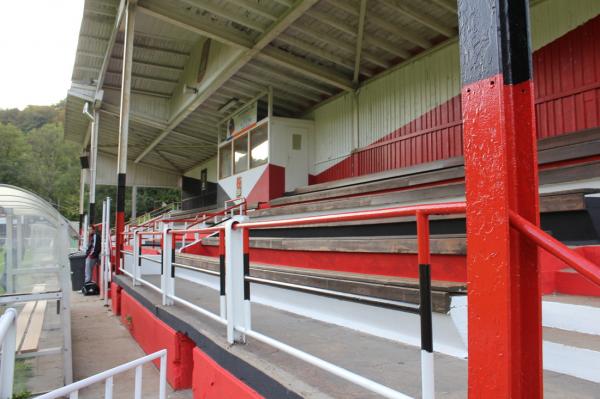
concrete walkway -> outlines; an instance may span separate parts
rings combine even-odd
[[[78,293],[72,293],[72,333],[74,381],[82,379],[145,355],[143,351],[131,337],[128,331],[120,322],[119,318],[112,313],[109,308],[104,307],[102,302],[97,296],[85,297]],[[158,398],[159,374],[157,368],[152,365],[146,365],[143,369],[143,398]],[[114,399],[126,399],[133,398],[134,382],[134,370],[115,378],[114,385]],[[79,398],[86,399],[104,397],[104,384],[98,383],[80,392]],[[192,398],[191,390],[174,392],[168,387],[168,398],[183,399]]]

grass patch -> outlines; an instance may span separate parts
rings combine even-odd
[[[22,398],[26,398],[30,397],[31,393],[27,390],[27,383],[30,378],[32,374],[31,365],[24,360],[16,360],[15,365],[14,383],[13,390],[14,393],[13,396],[14,399]]]

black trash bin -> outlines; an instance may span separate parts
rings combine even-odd
[[[72,287],[73,291],[79,291],[83,288],[85,276],[85,264],[86,256],[85,252],[77,252],[69,255],[70,266],[71,272],[71,277]]]

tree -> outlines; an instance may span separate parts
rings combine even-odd
[[[63,126],[59,124],[46,124],[39,128],[31,131],[27,138],[31,148],[31,160],[29,164],[28,176],[31,181],[31,186],[36,193],[55,205],[61,213],[70,218],[74,218],[78,213],[78,194],[76,189],[80,173],[77,147],[73,144],[64,140]]]
[[[24,132],[27,133],[34,129],[40,128],[47,123],[63,123],[64,119],[64,110],[65,104],[63,100],[60,103],[49,106],[38,106],[32,105],[28,106],[22,111],[15,109],[0,110],[0,123],[9,123],[14,125]]]
[[[15,109],[0,110],[0,183],[10,184],[31,190],[54,205],[64,216],[72,220],[77,220],[79,212],[79,181],[80,175],[79,150],[76,144],[64,140],[64,131],[63,126],[65,102],[61,102],[51,106],[29,106],[22,111]],[[179,190],[173,189],[141,188],[138,192],[138,216],[159,207],[162,202],[169,203],[179,200]],[[116,187],[112,186],[97,187],[97,213],[99,213],[102,200],[107,196],[112,197],[115,205]],[[131,210],[131,190],[126,190],[126,210]]]
[[[25,173],[28,167],[28,161],[30,157],[31,148],[22,132],[18,128],[11,124],[0,124],[0,183],[9,184],[17,186],[28,186],[27,172]]]

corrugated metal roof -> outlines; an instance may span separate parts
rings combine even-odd
[[[287,116],[299,116],[340,91],[342,86],[328,79],[317,79],[311,69],[321,70],[344,81],[350,82],[353,76],[360,14],[360,0],[321,0],[278,33],[270,43],[219,87],[203,102],[190,111],[172,131],[144,158],[145,162],[170,169],[185,170],[216,154],[217,124],[225,115],[219,112],[219,108],[235,97],[241,105],[269,87],[273,87],[275,114]],[[138,0],[143,12],[136,13],[132,82],[132,100],[133,120],[131,124],[129,158],[134,159],[167,129],[171,118],[178,114],[168,102],[175,96],[181,97],[181,85],[184,69],[196,44],[205,38],[197,32],[204,29],[214,40],[241,45],[254,43],[298,3],[288,0]],[[368,0],[358,82],[370,78],[455,34],[456,26],[455,2],[451,0]],[[72,81],[92,87],[96,84],[119,8],[119,0],[86,0]],[[104,82],[103,121],[99,135],[103,151],[115,153],[118,136],[118,114],[123,48],[123,32],[117,36]],[[67,101],[66,138],[83,143],[89,121],[81,112],[85,99],[70,94]]]

